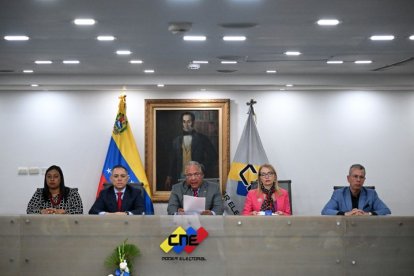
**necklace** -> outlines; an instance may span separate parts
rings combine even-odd
[[[62,199],[62,195],[60,194],[59,194],[54,197],[50,194],[49,198],[51,203],[53,207],[57,206],[61,203]]]

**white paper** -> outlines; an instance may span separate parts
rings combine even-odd
[[[200,214],[201,212],[205,210],[205,197],[196,197],[185,195],[183,197],[183,208],[185,213],[196,213]]]

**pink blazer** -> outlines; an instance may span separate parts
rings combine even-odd
[[[265,198],[265,194],[261,194],[258,198],[257,193],[257,189],[254,189],[249,191],[246,198],[244,208],[242,214],[245,215],[251,215],[252,210],[253,211],[260,211],[261,206]],[[281,211],[285,215],[291,215],[289,196],[287,191],[281,188],[280,187],[281,196],[277,193],[275,193],[276,198],[277,210],[275,211]]]

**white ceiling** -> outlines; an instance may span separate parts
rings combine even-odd
[[[163,91],[198,90],[202,88],[221,91],[294,89],[299,90],[371,89],[382,90],[414,90],[414,40],[408,40],[409,36],[414,35],[414,1],[408,0],[143,0],[0,0],[0,90],[37,90],[42,89],[87,90],[118,89],[124,85],[129,89]],[[192,22],[192,27],[185,35],[205,35],[208,39],[203,42],[187,42],[182,39],[183,34],[173,34],[168,29],[171,22]],[[73,19],[90,16],[98,22],[93,26],[80,27],[73,24]],[[314,23],[320,18],[337,18],[342,23],[333,27],[321,27]],[[4,35],[24,34],[30,37],[30,41],[14,42],[3,40]],[[373,42],[368,37],[377,34],[392,34],[396,38],[392,41]],[[243,42],[226,42],[222,40],[222,35],[245,35],[248,39]],[[190,70],[186,67],[193,60],[208,60],[209,64],[201,65],[200,70]],[[114,35],[117,39],[112,42],[98,42],[95,37],[105,34]],[[223,24],[238,24],[251,23],[257,25],[249,28],[223,28]],[[238,64],[232,65],[219,64],[224,57],[238,59]],[[115,55],[115,50],[128,49],[133,52],[129,57]],[[283,54],[290,49],[299,51],[303,54],[294,58]],[[53,60],[53,65],[36,65],[33,61],[42,59]],[[61,60],[74,59],[81,61],[79,65],[64,65]],[[339,65],[327,65],[326,60],[339,59],[345,62]],[[372,60],[371,64],[357,65],[352,62],[359,59]],[[144,64],[130,64],[129,59],[142,59]],[[143,74],[143,69],[154,69],[156,73],[149,75]],[[271,75],[264,73],[269,69],[275,69],[279,73]],[[23,74],[22,69],[33,69],[34,74]],[[31,88],[30,83],[39,83],[39,87]],[[292,83],[295,87],[285,88],[286,83]],[[230,70],[235,72],[222,73],[218,70]],[[158,88],[157,83],[163,83],[166,87]]]

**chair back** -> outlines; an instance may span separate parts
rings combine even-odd
[[[293,182],[290,180],[278,180],[278,184],[280,188],[287,190],[289,196],[289,200],[290,204],[291,214],[293,214],[292,194],[291,184]],[[250,190],[255,189],[256,189],[258,184],[257,181],[253,181],[250,186]]]
[[[334,191],[335,190],[347,187],[349,186],[333,186]],[[375,186],[362,186],[368,189],[375,189]]]

